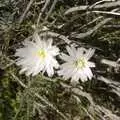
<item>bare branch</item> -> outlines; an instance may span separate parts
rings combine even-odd
[[[109,15],[120,16],[120,13],[119,12],[115,12],[109,11],[111,12],[105,11],[91,11],[91,12],[99,14],[105,14]]]
[[[27,6],[24,12],[20,18],[19,23],[20,25],[22,23],[26,14],[30,8],[32,4],[34,1],[35,0],[30,0],[30,1]]]
[[[50,0],[46,0],[46,1],[42,9],[41,8],[41,12],[39,14],[37,21],[37,26],[38,26],[42,15],[45,10],[50,2]]]
[[[23,88],[27,88],[27,85],[26,85],[16,76],[12,73],[9,74],[20,84]]]
[[[88,9],[89,10],[94,9],[92,10],[97,9],[110,8],[115,7],[119,7],[120,5],[120,1],[115,1],[117,2],[113,2],[105,3],[101,5],[97,5],[93,7],[90,9],[90,7],[86,5],[83,6],[73,7],[69,9],[65,12],[65,15],[69,14],[73,12],[80,11],[84,11]]]
[[[120,63],[119,65],[117,62],[105,59],[103,59],[102,58],[101,63],[104,64],[114,67],[120,67]]]
[[[54,0],[52,5],[48,13],[47,12],[47,17],[46,15],[45,19],[46,21],[52,12],[57,2],[57,0]]]
[[[88,36],[89,36],[100,28],[105,24],[111,20],[113,19],[111,18],[107,18],[97,24],[94,28],[85,33],[75,34],[71,35],[71,37],[78,38],[82,39]]]

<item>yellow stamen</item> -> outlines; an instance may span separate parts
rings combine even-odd
[[[85,67],[86,65],[86,60],[83,58],[79,58],[81,59],[78,59],[75,63],[76,66],[81,69]]]
[[[45,59],[46,55],[46,54],[45,50],[41,49],[42,50],[39,50],[37,54],[38,54],[38,55],[41,59]]]

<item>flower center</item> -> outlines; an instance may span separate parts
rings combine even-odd
[[[37,54],[38,54],[38,55],[41,59],[45,59],[46,55],[46,54],[45,50],[41,49],[42,50],[39,50]]]
[[[75,62],[76,67],[81,68],[79,69],[83,69],[86,65],[86,60],[83,58],[81,58],[76,61]]]

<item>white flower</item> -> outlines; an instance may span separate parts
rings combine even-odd
[[[31,73],[33,76],[39,74],[37,73],[42,72],[44,73],[46,71],[48,75],[48,76],[52,76],[54,73],[54,69],[52,68],[58,68],[59,66],[58,62],[56,61],[55,56],[59,54],[59,50],[56,46],[52,46],[52,38],[50,38],[46,41],[45,39],[41,40],[41,39],[37,33],[36,32],[33,36],[33,40],[35,41],[31,41],[27,40],[23,43],[24,47],[16,50],[15,56],[16,56],[20,57],[18,58],[16,64],[21,66],[22,68],[20,72],[21,73],[25,72],[25,73],[28,77]]]
[[[72,82],[75,82],[76,81],[77,83],[80,78],[82,82],[87,81],[87,79],[92,79],[93,75],[91,70],[90,67],[95,67],[95,64],[92,62],[88,61],[93,55],[95,51],[94,49],[88,49],[88,50],[84,48],[77,48],[77,49],[74,47],[73,46],[69,47],[67,46],[66,48],[68,53],[70,54],[68,55],[67,55],[63,53],[62,53],[60,57],[66,62],[64,63],[60,66],[60,70],[58,72],[59,75],[63,76],[64,79],[68,79],[71,78]]]

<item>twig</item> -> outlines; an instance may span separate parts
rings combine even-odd
[[[111,88],[110,92],[115,93],[119,98],[120,96],[120,83],[116,81],[113,81],[102,76],[98,76],[97,79],[105,83],[111,87]]]
[[[120,87],[120,83],[116,81],[114,81],[110,79],[106,78],[102,76],[98,76],[97,79],[97,80],[102,81],[107,84],[112,85],[119,87]]]
[[[113,28],[120,29],[120,24],[115,24],[117,25],[113,24],[115,25],[104,25],[103,28]],[[119,38],[119,37],[118,36],[118,38]]]
[[[103,2],[114,2],[116,0],[103,0],[99,1],[90,6],[89,9],[91,9],[95,7],[97,5]]]
[[[105,3],[101,5],[97,5],[92,8],[92,9],[87,9],[90,8],[89,6],[85,5],[83,6],[73,7],[69,9],[65,12],[65,15],[69,14],[73,12],[79,11],[83,11],[88,10],[86,9],[90,10],[94,9],[92,10],[97,9],[109,8],[114,7],[119,7],[120,5],[120,1],[116,1],[116,2]]]
[[[27,85],[26,85],[16,76],[12,73],[9,74],[20,84],[23,88],[28,88]]]
[[[54,8],[57,2],[57,0],[54,0],[52,5],[48,13],[47,12],[47,17],[46,15],[45,20],[47,20]]]
[[[46,1],[42,9],[41,8],[41,12],[39,14],[37,21],[37,27],[39,24],[40,20],[43,13],[47,7],[50,1],[51,0],[46,0]]]
[[[80,29],[82,29],[87,26],[94,23],[95,22],[101,19],[102,18],[104,17],[102,16],[100,16],[94,19],[88,23],[79,28]]]
[[[92,11],[90,12],[96,13],[105,14],[109,15],[120,16],[120,13],[116,12],[109,11],[111,12],[105,11]]]
[[[107,18],[105,19],[96,25],[94,28],[90,30],[85,33],[75,34],[71,35],[71,37],[77,38],[81,38],[82,39],[90,35],[96,31],[105,24],[111,20],[113,19],[111,18]]]
[[[120,67],[120,63],[119,65],[117,62],[105,59],[103,59],[102,58],[101,63],[104,64],[114,67]]]
[[[114,18],[107,18],[97,24],[94,28],[90,30],[85,33],[76,34],[72,34],[71,37],[77,38],[81,38],[82,39],[90,35],[96,31],[101,27],[108,22]],[[115,8],[117,9],[114,9],[110,12],[114,12],[119,10],[119,8]],[[99,16],[102,18],[103,18],[103,16]],[[89,11],[88,13],[90,13]]]
[[[26,14],[30,8],[32,4],[34,1],[35,0],[30,0],[30,1],[27,6],[24,12],[20,18],[19,23],[20,25],[22,23]]]
[[[107,18],[97,24],[94,28],[90,30],[85,33],[76,34],[72,34],[71,37],[78,38],[82,39],[90,35],[94,32],[96,31],[101,27],[108,22],[114,18]],[[119,10],[119,8],[115,8],[117,9],[114,9],[110,12],[114,12]],[[103,18],[103,16],[99,16],[102,17],[99,19]],[[89,11],[88,13],[90,13]]]

